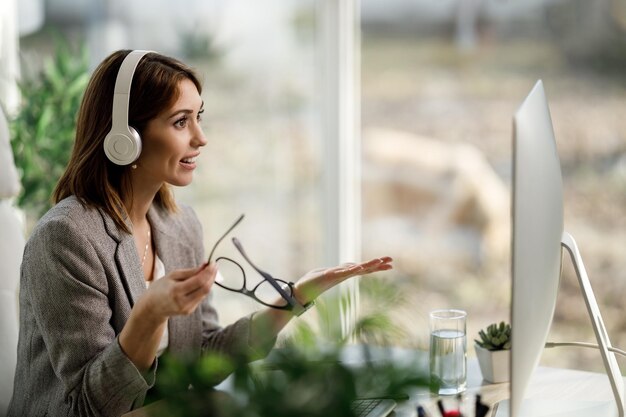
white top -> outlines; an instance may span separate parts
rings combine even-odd
[[[155,252],[155,261],[153,273],[153,282],[165,276],[165,271],[164,264]],[[161,355],[166,349],[168,347],[169,341],[168,327],[166,326],[159,344],[157,351],[157,357]],[[146,287],[147,289],[152,281],[146,281]]]

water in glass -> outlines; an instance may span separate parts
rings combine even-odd
[[[430,366],[431,378],[439,384],[439,395],[453,395],[462,392],[466,389],[466,378],[467,374],[466,363],[466,336],[464,332],[457,330],[442,329],[433,331],[430,338]]]

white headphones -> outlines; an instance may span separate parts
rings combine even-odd
[[[153,51],[138,50],[134,50],[127,55],[123,61],[118,72],[115,84],[112,111],[112,126],[104,141],[104,151],[109,160],[115,164],[120,165],[129,165],[138,159],[142,149],[142,143],[139,133],[132,127],[128,123],[128,117],[130,93],[134,72],[141,59],[148,53]]]

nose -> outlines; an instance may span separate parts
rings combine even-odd
[[[197,120],[194,124],[194,128],[192,140],[192,145],[195,147],[201,147],[206,145],[208,141],[207,140],[204,134],[202,127],[198,121]]]

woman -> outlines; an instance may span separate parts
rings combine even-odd
[[[20,291],[20,330],[16,376],[9,416],[116,416],[142,405],[147,391],[155,383],[159,353],[166,349],[173,354],[197,356],[208,351],[265,355],[271,349],[277,334],[294,315],[289,310],[268,308],[221,328],[209,297],[216,275],[216,264],[207,264],[199,221],[191,209],[176,205],[169,187],[191,184],[198,154],[207,141],[199,125],[203,111],[200,83],[192,70],[176,60],[154,53],[142,53],[130,74],[128,108],[125,116],[141,137],[138,158],[129,165],[118,165],[107,158],[105,138],[116,121],[112,93],[119,93],[116,78],[129,51],[117,51],[104,60],[95,71],[86,90],[78,115],[75,145],[69,163],[53,195],[56,205],[40,220],[27,243],[22,264]],[[352,276],[391,269],[391,259],[386,257],[359,264],[351,264],[309,272],[293,289],[293,295],[300,305],[308,305],[317,295]]]

